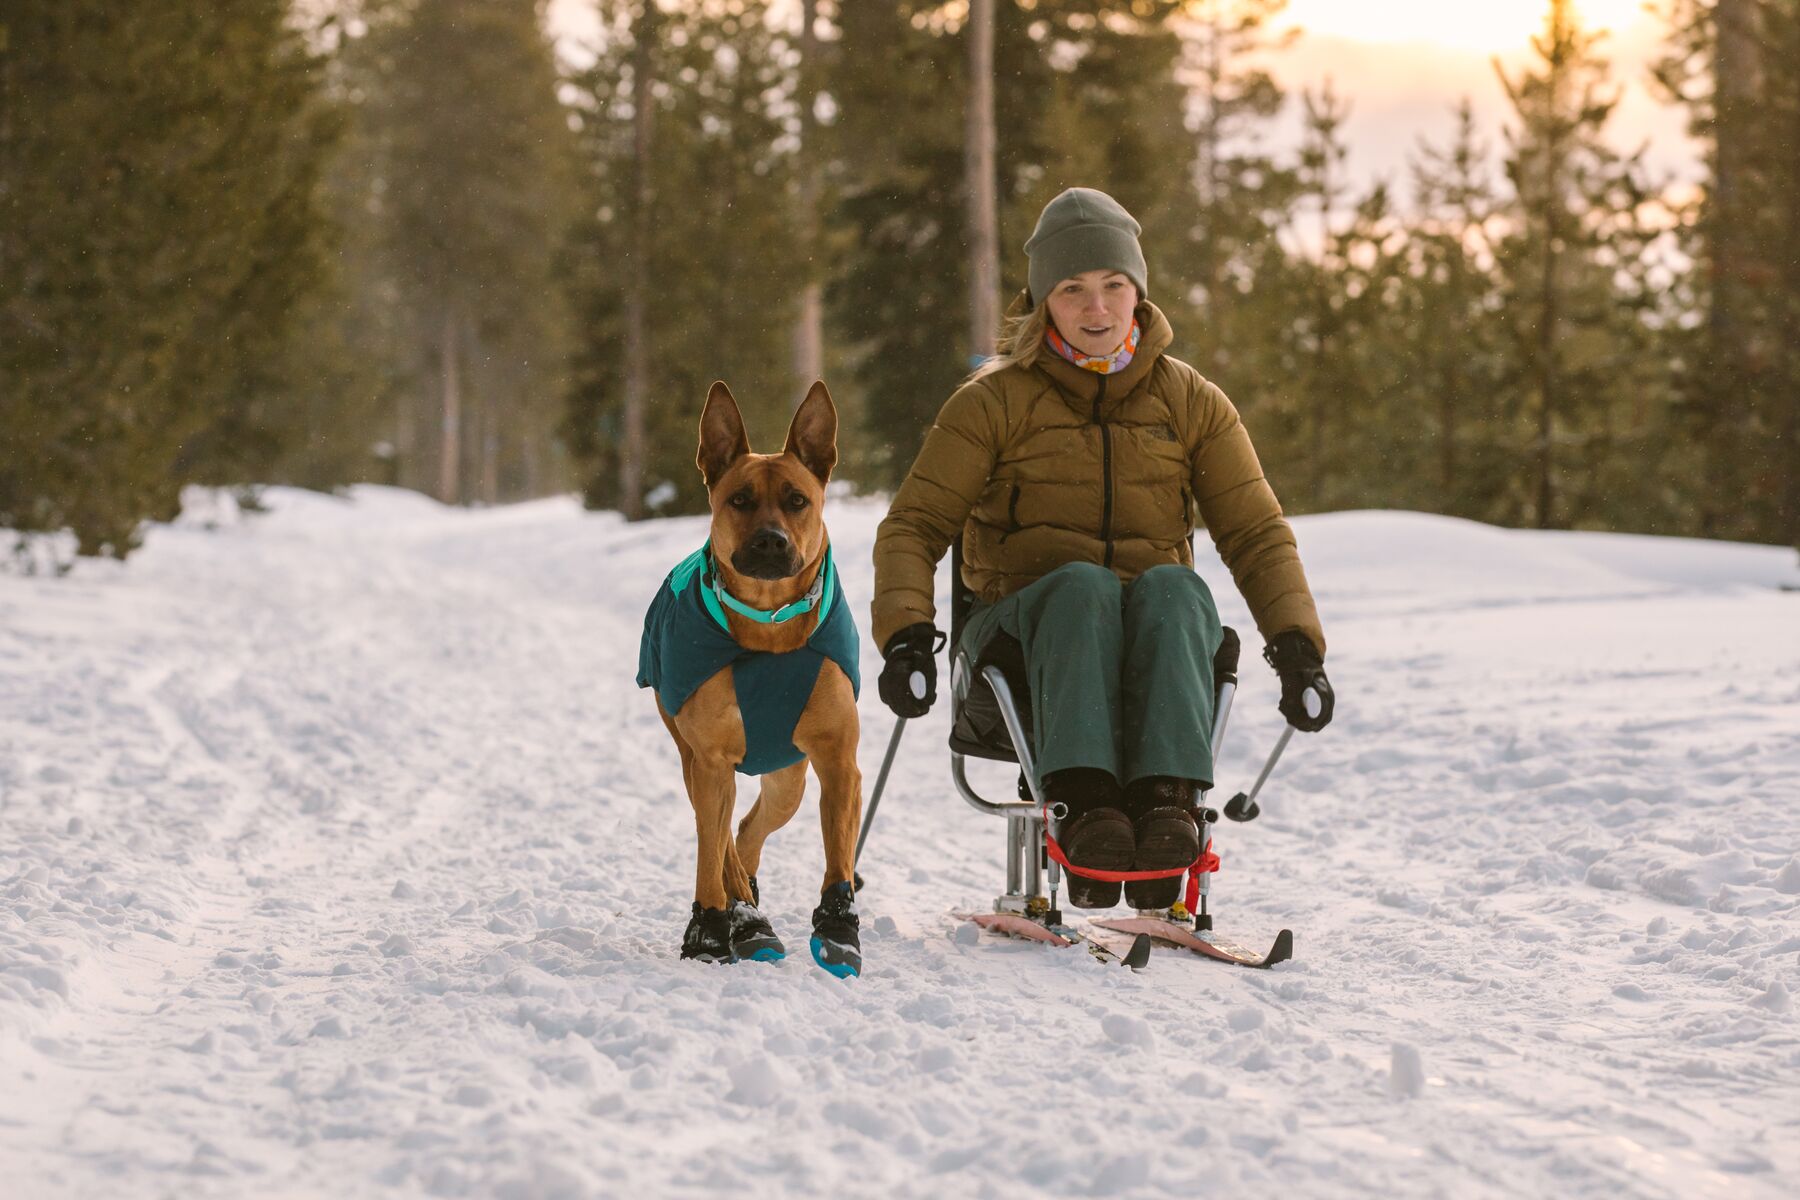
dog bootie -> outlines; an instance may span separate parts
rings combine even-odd
[[[692,916],[683,937],[680,958],[712,963],[727,963],[735,961],[731,941],[731,913],[726,909],[704,909],[696,901],[692,907]]]
[[[813,932],[810,945],[815,962],[826,971],[840,978],[859,976],[862,963],[859,935],[859,918],[856,910],[852,883],[845,881],[830,886],[822,892],[820,904],[812,912]]]
[[[730,906],[730,948],[736,958],[765,962],[776,961],[785,957],[785,946],[774,932],[769,922],[753,904],[733,900]]]

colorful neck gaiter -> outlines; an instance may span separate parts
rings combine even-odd
[[[1046,330],[1046,342],[1058,355],[1082,369],[1105,375],[1117,373],[1125,369],[1130,363],[1138,346],[1141,334],[1139,322],[1134,317],[1127,335],[1118,347],[1107,355],[1088,355],[1079,351],[1066,341],[1052,325]]]

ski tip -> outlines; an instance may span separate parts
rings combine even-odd
[[[1290,960],[1293,954],[1293,936],[1290,930],[1282,929],[1278,934],[1274,943],[1264,961],[1263,966],[1272,966],[1278,963]]]
[[[1122,960],[1123,965],[1137,971],[1147,968],[1152,949],[1152,940],[1148,934],[1140,933],[1134,937],[1131,947]]]
[[[860,973],[860,963],[849,961],[827,961],[822,939],[813,936],[809,941],[812,956],[817,965],[833,976],[841,979],[857,977]]]

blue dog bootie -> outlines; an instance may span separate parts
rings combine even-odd
[[[733,900],[730,906],[730,943],[733,954],[740,959],[762,962],[778,961],[786,957],[786,948],[767,919],[754,904]]]
[[[862,963],[859,935],[859,919],[856,909],[852,882],[846,881],[829,886],[822,894],[820,903],[812,913],[813,933],[810,943],[812,955],[818,965],[834,976],[844,978],[860,975]]]

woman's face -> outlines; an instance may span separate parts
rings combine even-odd
[[[1099,268],[1058,282],[1048,298],[1049,315],[1060,335],[1084,355],[1109,355],[1125,339],[1138,300],[1136,286],[1122,273]]]

